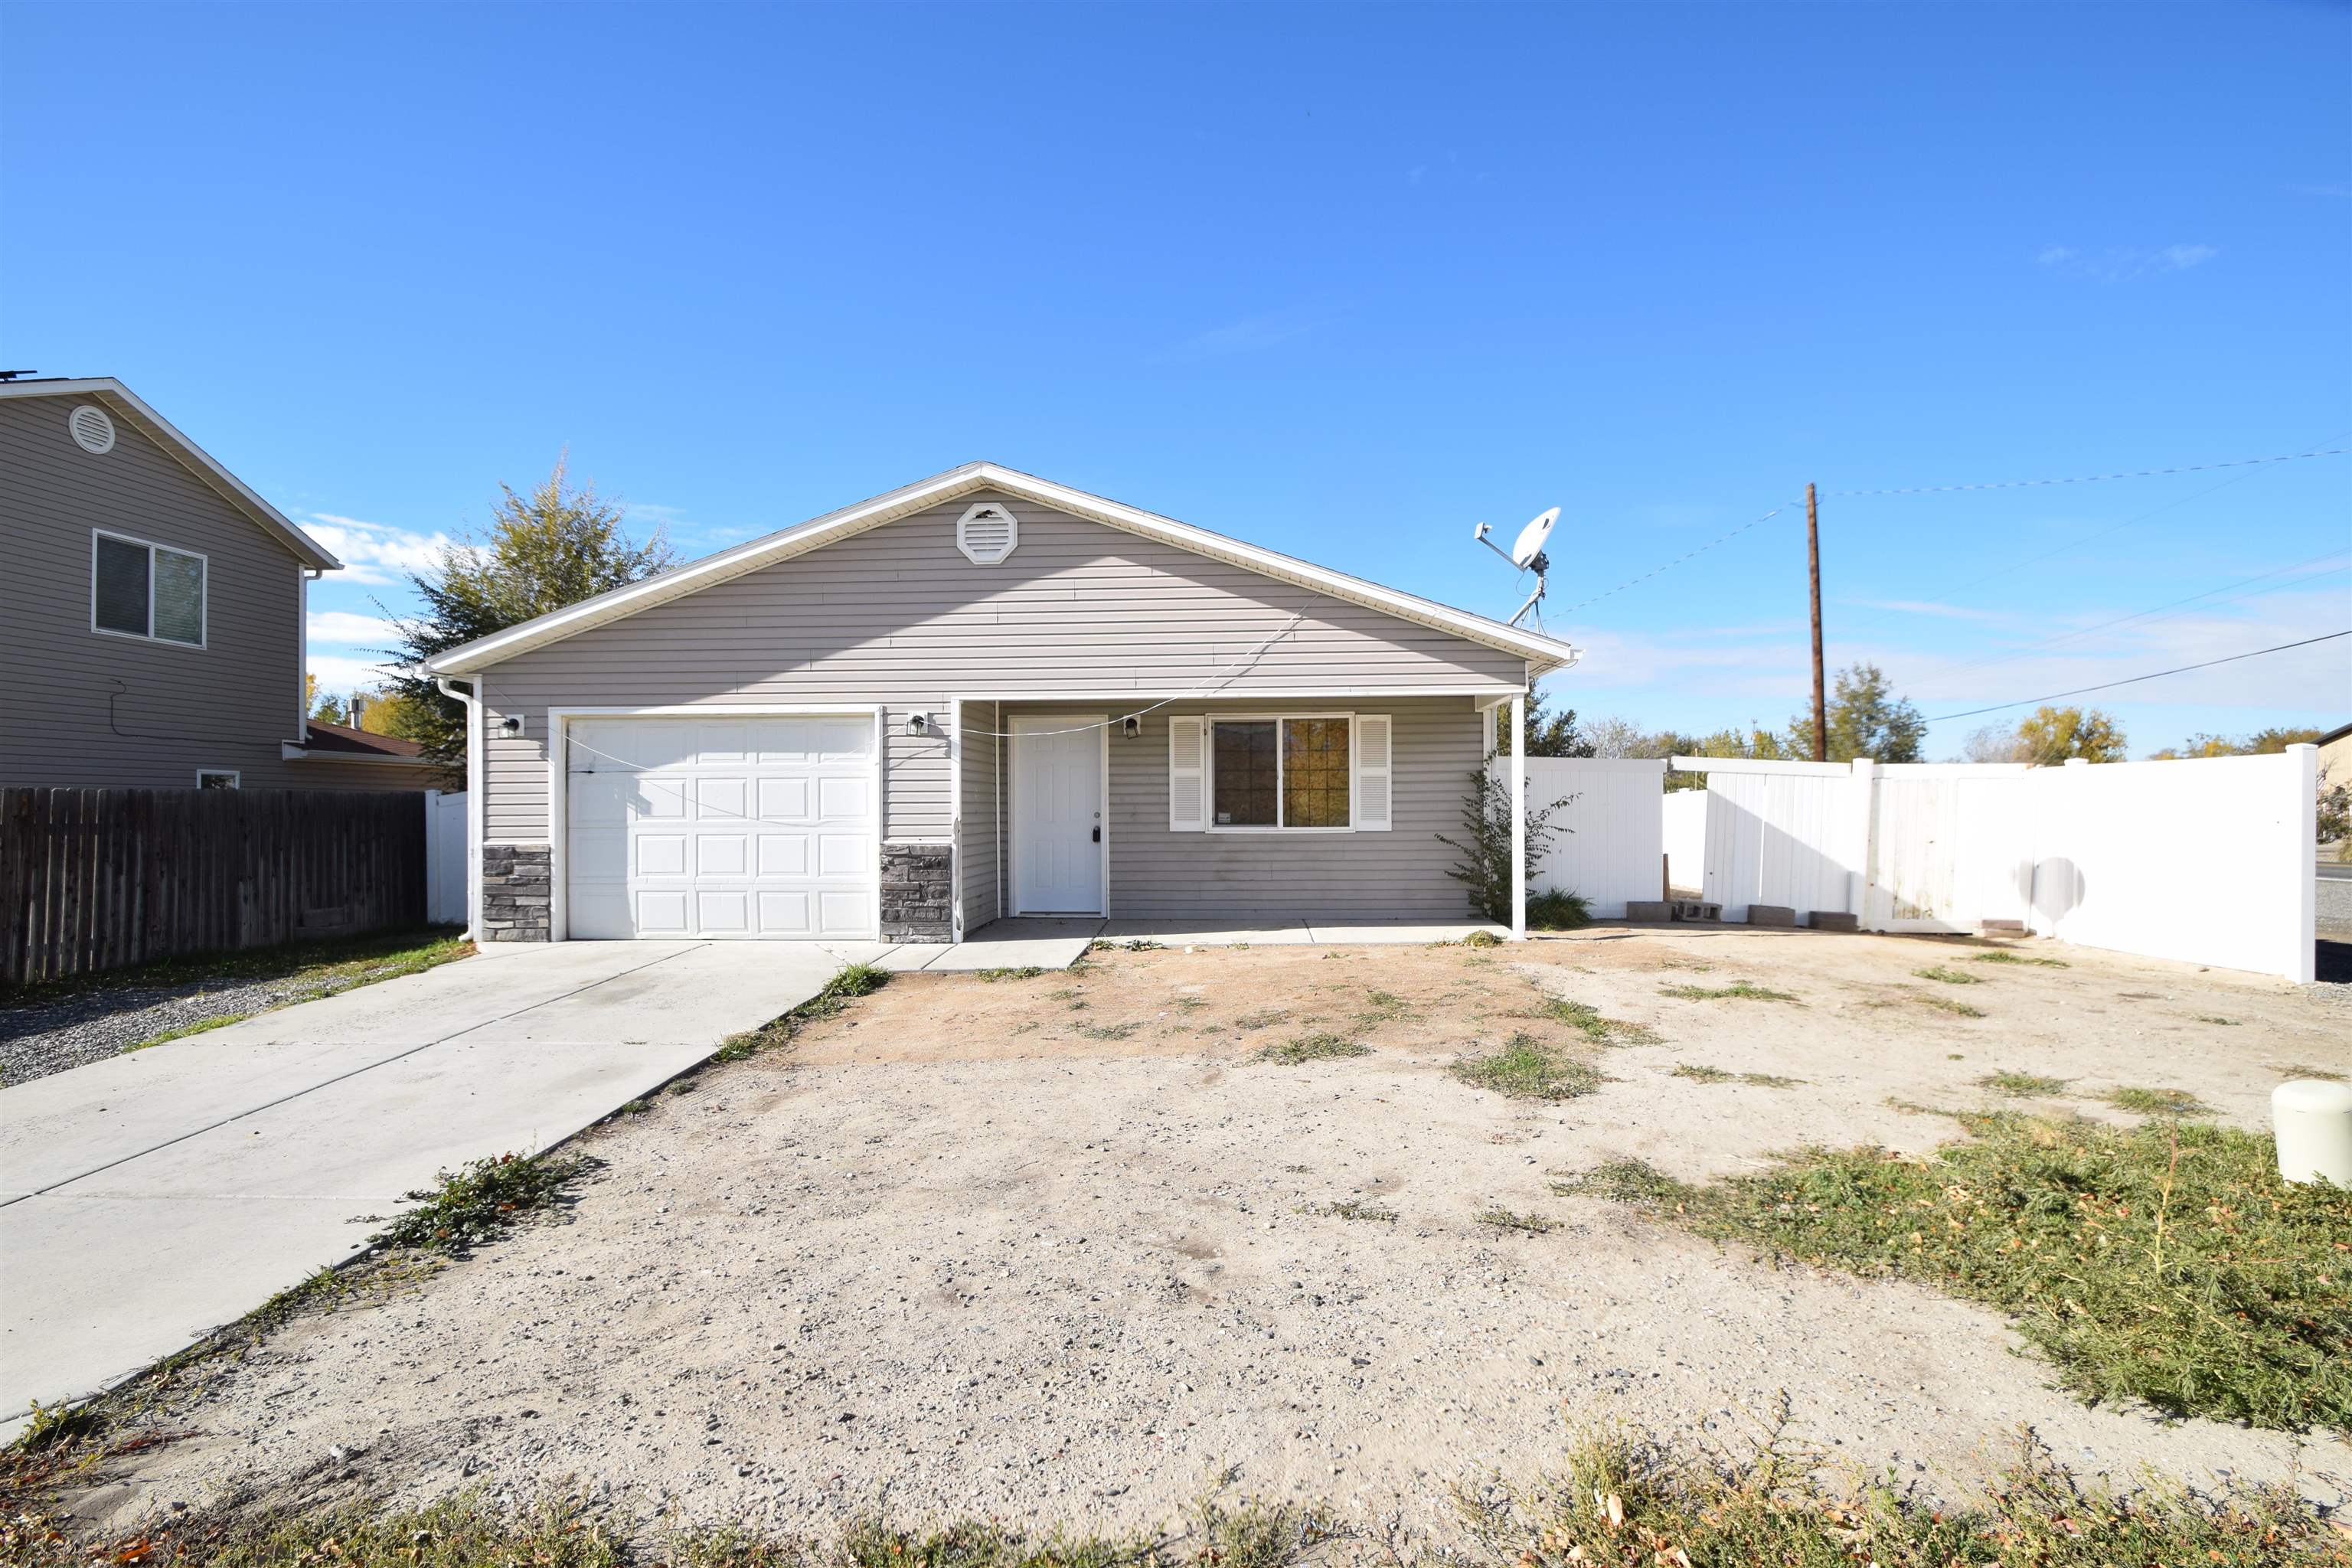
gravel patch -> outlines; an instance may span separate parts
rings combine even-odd
[[[1796,933],[1598,934],[1493,958],[1453,950],[1121,954],[1021,983],[906,976],[780,1050],[707,1072],[583,1140],[603,1165],[562,1223],[532,1226],[425,1281],[273,1332],[179,1412],[186,1428],[77,1506],[113,1526],[244,1488],[280,1507],[362,1490],[396,1502],[565,1479],[632,1521],[824,1531],[888,1498],[909,1517],[979,1515],[1138,1528],[1172,1516],[1215,1475],[1259,1496],[1318,1497],[1426,1538],[1451,1517],[1444,1484],[1488,1467],[1521,1480],[1559,1459],[1564,1417],[1736,1439],[1786,1391],[1801,1431],[1838,1457],[1951,1499],[1979,1486],[2028,1424],[2066,1465],[2128,1481],[2143,1464],[2185,1479],[2287,1479],[2317,1491],[2352,1472],[2342,1436],[2257,1431],[2074,1401],[1993,1311],[1911,1285],[1774,1265],[1552,1185],[1610,1157],[1642,1156],[1686,1179],[1754,1168],[1771,1149],[1814,1139],[1922,1150],[1955,1135],[1952,1122],[1885,1102],[1970,1103],[1989,1065],[2195,1089],[2238,1125],[2259,1125],[2279,1053],[2340,1054],[2341,1008],[2287,984],[2064,950],[2073,968],[2000,973],[1980,986],[1987,1017],[1963,1021],[1916,1004],[1925,942]],[[1522,1028],[1543,995],[1573,996],[1656,1037],[1592,1051],[1606,1081],[1569,1102],[1514,1100],[1454,1081],[1449,1062]],[[1348,1029],[1373,1052],[1293,1067],[1254,1061],[1267,1031],[1242,1022],[1280,1005],[1283,1032]],[[1661,997],[1660,980],[1704,971],[1708,984],[1767,976],[1801,999],[1771,1006]],[[1804,1077],[1788,1089],[1674,1078],[1681,1059]],[[1478,1216],[1498,1206],[1550,1223],[1544,1234],[1500,1233]]]
[[[0,1087],[12,1086],[106,1058],[143,1039],[208,1019],[251,1013],[310,998],[349,983],[341,980],[297,981],[284,977],[227,984],[203,979],[169,984],[126,985],[27,1005],[0,1006]]]

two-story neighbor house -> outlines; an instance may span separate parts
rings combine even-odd
[[[340,562],[115,379],[22,379],[0,384],[0,646],[8,678],[0,697],[0,785],[405,789],[435,782],[409,747],[312,729],[304,716],[304,631],[307,583]]]

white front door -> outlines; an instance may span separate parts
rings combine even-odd
[[[1013,908],[1015,914],[1104,913],[1104,761],[1108,719],[1100,715],[1015,716],[1012,722]]]
[[[566,726],[566,900],[569,936],[586,938],[874,939],[877,935],[878,861],[875,721],[870,715],[573,718]]]

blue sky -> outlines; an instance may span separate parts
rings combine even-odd
[[[314,592],[313,664],[336,686],[361,679],[399,569],[570,450],[573,466],[694,555],[981,456],[1473,608],[1507,615],[1517,586],[1469,533],[1561,504],[1549,627],[1591,650],[1552,690],[1580,710],[1688,729],[1788,718],[1807,690],[1801,508],[1572,614],[1569,610],[1801,494],[2114,472],[2352,445],[2352,11],[2318,5],[1307,7],[42,6],[0,10],[0,359],[47,374],[117,374],[356,566]],[[2352,457],[2107,483],[1825,500],[1822,518],[1830,659],[1876,658],[1934,716],[2352,627]],[[2142,752],[2186,735],[2352,718],[2352,638],[2104,695]],[[1930,751],[1956,752],[1972,719],[1937,726]]]

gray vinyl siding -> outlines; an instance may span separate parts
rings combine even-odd
[[[1457,920],[1469,917],[1465,891],[1446,874],[1458,857],[1435,836],[1461,837],[1459,818],[1484,748],[1483,722],[1470,698],[1360,698],[1340,702],[1181,702],[1145,716],[1139,737],[1108,737],[1109,907],[1117,919],[1204,919],[1234,921],[1403,918]],[[1392,716],[1393,827],[1388,831],[1327,834],[1171,832],[1169,827],[1169,718],[1181,715],[1337,710]],[[1008,858],[1014,806],[1010,756],[1006,756],[1004,818]],[[1068,710],[1007,703],[1005,717]],[[967,881],[967,930],[978,926]],[[967,843],[981,826],[967,814]]]
[[[198,767],[237,770],[245,787],[299,787],[278,748],[295,736],[300,686],[300,593],[298,559],[163,449],[118,416],[115,447],[103,456],[83,451],[67,434],[67,414],[85,398],[0,399],[0,657],[9,676],[0,700],[0,785],[192,788]],[[206,646],[199,648],[108,636],[91,629],[91,540],[93,528],[206,555]]]
[[[959,868],[966,931],[970,931],[999,917],[1003,910],[998,847],[1003,794],[998,783],[1003,756],[1003,735],[1010,731],[1000,702],[966,702],[962,708],[961,821]]]
[[[536,844],[548,840],[546,710],[564,707],[840,702],[887,706],[884,837],[898,841],[950,837],[949,746],[943,733],[907,736],[906,714],[927,710],[944,726],[950,698],[1181,692],[1230,678],[1227,692],[1514,689],[1526,684],[1524,658],[1163,543],[1029,503],[979,492],[497,664],[485,677],[491,730],[509,713],[524,717],[522,738],[491,738],[485,751],[487,843]],[[1002,564],[976,567],[955,549],[954,520],[982,499],[1009,505],[1019,521],[1019,547]],[[1297,615],[1300,623],[1243,671],[1235,667]]]

